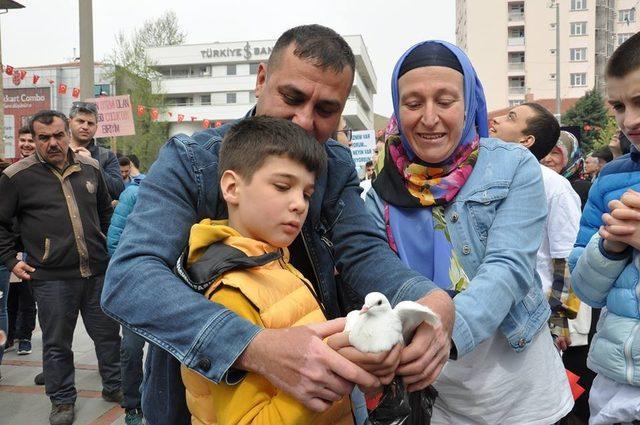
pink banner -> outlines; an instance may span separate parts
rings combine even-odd
[[[135,135],[135,129],[130,99],[130,95],[120,95],[122,96],[101,97],[86,100],[97,104],[98,116],[97,131],[95,137],[110,137]]]

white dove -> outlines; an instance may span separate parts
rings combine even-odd
[[[440,321],[438,315],[427,307],[412,301],[399,302],[393,310],[385,295],[377,292],[371,292],[365,298],[365,302],[361,310],[355,310],[349,313],[346,318],[346,323],[344,331],[348,334],[350,344],[360,351],[372,353],[387,351],[398,343],[409,343],[415,329],[424,321],[434,326]]]

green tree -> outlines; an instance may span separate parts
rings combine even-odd
[[[604,135],[605,129],[607,129],[609,124],[609,119],[603,98],[597,90],[595,89],[586,92],[584,96],[577,101],[574,106],[567,110],[562,117],[562,124],[579,126],[582,130],[582,137],[581,144],[584,152],[589,152],[593,150],[594,146],[598,145],[600,140]]]
[[[118,150],[126,154],[134,153],[139,157],[143,169],[147,169],[155,159],[161,146],[165,143],[168,137],[169,124],[151,120],[149,107],[157,108],[161,113],[163,109],[164,97],[159,89],[159,80],[160,74],[153,69],[153,64],[146,53],[146,48],[161,46],[183,44],[186,39],[186,34],[180,30],[176,14],[172,11],[168,11],[157,19],[145,21],[140,28],[134,30],[128,35],[121,31],[116,35],[116,46],[106,61],[114,66],[112,77],[115,81],[117,94],[129,94],[131,98],[136,132],[135,136],[125,136],[117,138]],[[136,113],[138,105],[144,105],[145,113],[140,116]]]

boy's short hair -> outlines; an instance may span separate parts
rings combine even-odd
[[[31,132],[28,126],[29,125],[25,125],[21,127],[20,127],[18,131],[18,134],[19,136],[23,134],[30,134]]]
[[[529,149],[539,161],[549,154],[557,142],[560,135],[560,127],[558,122],[554,115],[549,112],[546,108],[536,103],[527,102],[521,105],[526,106],[533,110],[535,115],[527,120],[527,126],[523,133],[525,135],[533,135],[535,138],[535,142]]]
[[[264,163],[267,158],[272,156],[289,158],[304,165],[307,170],[318,175],[326,166],[326,154],[322,145],[300,127],[293,123],[284,119],[262,116],[256,116],[242,120],[230,128],[224,138],[220,149],[219,176],[229,169],[236,172],[244,179],[250,182],[253,175]]]
[[[121,156],[118,160],[120,166],[130,166],[131,164],[131,163],[130,159],[126,156]]]
[[[634,71],[640,68],[640,33],[636,33],[620,45],[613,53],[608,61],[606,68],[606,77],[621,78]]]

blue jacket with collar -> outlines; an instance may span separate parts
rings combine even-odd
[[[221,139],[229,128],[230,124],[198,133],[191,137],[176,134],[164,146],[146,178],[135,209],[130,216],[106,275],[101,304],[105,312],[153,344],[147,358],[145,377],[143,407],[146,414],[154,414],[149,423],[189,424],[178,361],[215,382],[234,379],[226,373],[260,329],[190,289],[172,271],[177,259],[187,243],[191,226],[204,218],[226,218],[226,207],[220,196],[217,165]],[[375,290],[386,294],[393,304],[406,299],[416,300],[437,288],[432,282],[405,267],[388,247],[383,234],[373,224],[360,197],[359,181],[350,151],[331,139],[324,144],[328,159],[328,169],[317,178],[316,189],[311,199],[309,213],[301,233],[301,247],[312,266],[314,276],[307,276],[315,283],[326,313],[331,318],[341,315],[334,269],[341,273],[342,285],[361,296]]]
[[[107,246],[110,257],[114,254],[127,221],[128,216],[131,214],[136,203],[139,187],[141,182],[146,175],[141,174],[133,178],[131,182],[121,194],[117,205],[114,211],[108,231],[107,236]]]
[[[525,349],[548,320],[550,308],[541,288],[540,278],[535,269],[537,252],[541,243],[542,230],[547,212],[546,201],[540,166],[530,152],[518,145],[488,138],[481,139],[478,159],[470,176],[452,203],[445,208],[445,216],[452,243],[462,266],[470,281],[469,288],[455,296],[456,318],[452,337],[459,356],[464,356],[499,329],[516,352]],[[367,194],[366,206],[381,231],[386,230],[383,202],[372,188]]]

